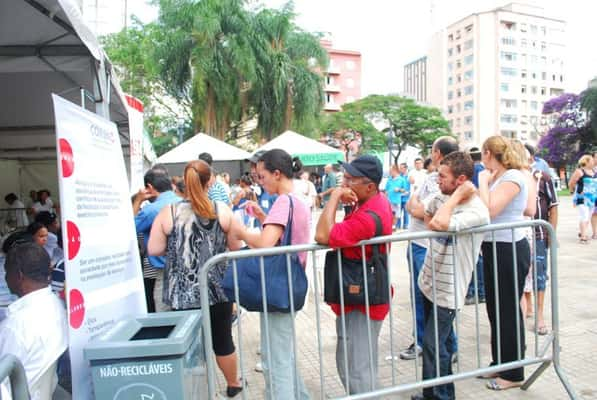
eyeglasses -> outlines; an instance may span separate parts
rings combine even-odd
[[[366,178],[360,177],[349,177],[345,175],[343,177],[343,183],[344,183],[351,186],[355,185],[372,183],[372,181]]]

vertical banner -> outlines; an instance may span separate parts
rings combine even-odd
[[[132,194],[137,193],[138,190],[144,187],[143,180],[144,173],[143,168],[143,110],[143,103],[138,99],[129,95],[125,95],[127,103],[127,107],[129,119],[130,164],[130,193]]]
[[[83,349],[86,344],[104,333],[122,318],[146,313],[142,274],[125,165],[116,125],[53,94],[56,132],[62,230],[64,245],[67,301],[69,328],[69,346],[72,370],[73,399],[93,399],[93,389],[88,362],[83,358]]]

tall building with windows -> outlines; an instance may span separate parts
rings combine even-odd
[[[427,56],[418,59],[404,66],[404,92],[409,94],[415,98],[418,102],[427,102]]]
[[[465,145],[480,144],[486,137],[497,134],[535,143],[547,129],[547,121],[541,114],[544,102],[562,93],[565,83],[563,71],[565,47],[564,43],[565,21],[545,16],[542,8],[523,4],[513,3],[489,11],[472,14],[450,25],[432,38],[427,61],[427,92],[436,94],[427,101],[442,109],[453,131]]]
[[[321,45],[326,49],[329,59],[329,64],[325,76],[325,101],[324,110],[327,112],[333,112],[340,111],[343,104],[357,100],[361,98],[361,53],[357,51],[333,49],[331,40],[321,40]]]

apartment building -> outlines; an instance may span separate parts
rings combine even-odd
[[[418,59],[404,66],[404,92],[407,93],[419,102],[427,102],[427,56]]]
[[[321,40],[321,45],[327,50],[329,58],[329,64],[325,76],[325,101],[324,110],[327,112],[333,112],[340,111],[343,104],[357,100],[361,98],[361,53],[357,51],[336,49],[332,47],[332,42],[329,40]]]
[[[544,102],[564,92],[565,78],[563,73],[565,44],[564,37],[566,22],[545,16],[542,8],[518,3],[512,3],[489,11],[472,14],[452,24],[433,36],[430,43],[427,60],[427,93],[435,93],[427,101],[442,109],[453,131],[465,145],[481,144],[486,137],[496,134],[535,143],[547,129],[547,121],[541,114]]]

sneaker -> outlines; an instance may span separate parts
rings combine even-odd
[[[420,346],[416,345],[413,343],[406,349],[400,352],[400,358],[404,360],[413,360],[418,356],[422,356],[422,349]]]
[[[257,373],[258,372],[262,373],[263,371],[263,367],[261,362],[257,362],[254,369]]]

